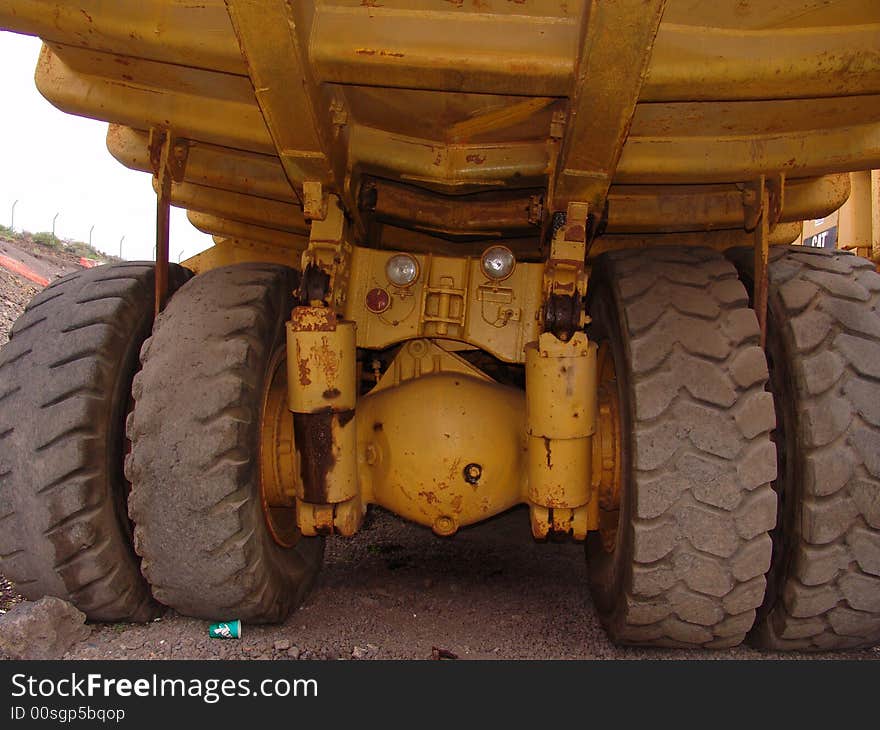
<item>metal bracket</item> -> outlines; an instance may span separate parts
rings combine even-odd
[[[545,266],[544,283],[544,331],[551,332],[565,342],[588,322],[583,306],[583,301],[587,291],[587,274],[585,264],[590,237],[591,221],[588,204],[581,202],[573,202],[568,205],[564,218],[560,216],[554,222],[550,256]]]
[[[189,146],[188,141],[175,137],[170,130],[163,128],[154,128],[150,130],[149,145],[150,163],[157,180],[156,190],[157,194],[156,258],[155,277],[155,317],[163,309],[167,299],[168,285],[170,213],[172,182],[184,182]]]
[[[744,228],[748,231],[755,230],[764,212],[768,212],[768,224],[771,231],[779,222],[784,204],[785,180],[785,172],[771,177],[764,175],[742,186],[742,190],[744,213]],[[766,204],[764,196],[765,190],[768,196]]]
[[[346,219],[338,197],[330,194],[326,199],[326,211],[323,219],[312,219],[309,245],[302,255],[301,267],[303,272],[323,272],[329,279],[326,286],[326,296],[324,303],[331,308],[340,309],[344,306],[347,294],[352,246],[346,240]]]
[[[768,274],[770,233],[779,222],[784,202],[785,173],[769,178],[763,174],[755,181],[746,185],[743,190],[744,226],[747,231],[754,231],[754,280],[753,307],[759,323],[762,348],[766,343],[767,312],[769,287]]]
[[[313,181],[307,181],[303,183],[303,215],[306,220],[324,220],[328,212],[328,202],[323,190],[321,182]]]

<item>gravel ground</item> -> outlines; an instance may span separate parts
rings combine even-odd
[[[363,530],[352,539],[331,538],[318,584],[304,606],[279,627],[244,626],[240,641],[212,640],[207,637],[207,623],[168,612],[162,619],[145,626],[125,624],[95,625],[91,637],[73,648],[65,658],[82,659],[202,658],[206,659],[419,658],[453,655],[463,659],[642,659],[690,659],[823,658],[880,659],[880,649],[834,654],[763,654],[744,647],[720,651],[651,650],[615,647],[606,638],[589,597],[582,545],[564,542],[538,543],[531,539],[527,511],[519,508],[449,539],[435,538],[427,529],[407,523],[386,512],[373,509]],[[0,344],[6,341],[8,327],[36,290],[29,284],[0,269]],[[5,611],[16,598],[13,587],[0,575],[0,612]]]
[[[0,347],[8,341],[8,334],[15,320],[20,315],[28,301],[40,290],[30,282],[9,272],[5,269],[0,268]]]

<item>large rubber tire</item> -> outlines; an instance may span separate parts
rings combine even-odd
[[[773,533],[774,554],[766,598],[749,641],[765,649],[824,650],[873,646],[880,642],[880,278],[870,262],[850,254],[793,246],[772,249],[768,273],[769,283],[767,350],[777,411],[778,477],[774,485],[780,500],[778,523]],[[749,250],[731,252],[749,286],[752,282],[753,253]]]
[[[93,621],[148,621],[159,611],[140,572],[138,560],[132,548],[126,506],[128,487],[123,475],[124,425],[139,349],[152,328],[154,291],[152,263],[124,263],[80,271],[57,280],[34,298],[13,327],[11,339],[0,354],[0,571],[30,600],[50,594],[72,602]],[[171,289],[176,289],[189,275],[182,267],[171,266]]]
[[[640,645],[720,648],[739,644],[751,627],[765,591],[765,573],[770,566],[771,542],[768,532],[775,524],[776,500],[770,485],[776,470],[775,448],[769,434],[775,423],[772,396],[764,390],[768,375],[756,318],[734,267],[719,254],[705,249],[673,248],[613,253],[599,258],[590,280],[591,339],[609,342],[616,367],[623,437],[622,493],[615,549],[607,553],[593,532],[587,542],[591,591],[601,619],[614,642]]]
[[[245,264],[216,269],[197,277],[184,286],[159,319],[154,333],[141,352],[143,366],[134,383],[135,406],[127,427],[132,446],[125,470],[133,486],[129,506],[137,552],[142,556],[142,569],[157,599],[181,613],[205,619],[240,619],[253,623],[281,621],[304,598],[318,570],[323,552],[323,538],[300,538],[292,548],[282,548],[272,538],[265,521],[261,501],[259,456],[262,397],[271,357],[285,342],[284,323],[291,309],[296,272],[277,265]]]

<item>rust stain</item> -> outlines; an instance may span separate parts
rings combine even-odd
[[[373,56],[377,55],[383,57],[401,58],[405,56],[405,53],[382,49],[378,50],[369,48],[359,48],[354,51],[358,55]]]
[[[297,342],[297,348],[296,358],[299,375],[299,381],[301,385],[306,386],[311,384],[309,363],[309,359],[301,357],[301,350],[299,342]]]
[[[306,502],[320,504],[326,503],[329,495],[328,476],[336,464],[336,458],[334,454],[334,433],[351,421],[355,414],[353,409],[336,412],[329,407],[310,414],[293,413],[293,419],[295,444],[300,456],[300,474],[303,486],[303,497]]]
[[[383,431],[383,424],[380,422],[375,422],[373,426],[373,431],[375,432],[379,432]]]
[[[417,494],[422,497],[430,504],[439,504],[440,501],[436,494],[432,491],[422,491]]]
[[[330,345],[328,337],[322,337],[321,344],[312,347],[309,359],[314,362],[319,367],[326,377],[327,383],[333,383],[338,377],[340,365],[340,356]]]
[[[321,307],[295,307],[291,315],[291,321],[293,328],[297,331],[306,331],[310,332],[323,331],[332,331],[336,330],[337,320],[335,312],[327,308]]]
[[[552,469],[551,454],[551,441],[547,436],[543,437],[546,454],[546,459],[547,467]]]
[[[333,388],[326,390],[322,393],[322,397],[326,400],[332,400],[337,398],[341,395],[341,391],[337,388]]]
[[[334,413],[328,408],[321,413],[307,414],[293,413],[294,437],[297,448],[301,456],[300,474],[302,479],[304,501],[314,503],[326,503],[328,494],[327,476],[337,462],[333,453],[333,425]]]
[[[88,21],[89,23],[93,23],[93,19],[92,16],[83,9],[80,9],[80,11],[85,17]]]
[[[459,8],[463,6],[464,0],[444,0],[447,2]]]
[[[577,224],[566,227],[565,238],[566,241],[582,242],[586,240],[584,226]]]
[[[461,466],[462,457],[456,457],[452,463],[448,472],[450,481],[454,482],[458,480],[461,469],[460,464]]]
[[[451,501],[450,503],[452,511],[458,514],[460,514],[462,510],[462,505],[463,499],[462,495],[456,495]]]
[[[466,161],[472,164],[479,165],[483,164],[486,160],[486,156],[474,153],[466,156]]]
[[[381,3],[377,2],[377,0],[361,0],[361,6],[364,7],[373,8],[382,7]]]

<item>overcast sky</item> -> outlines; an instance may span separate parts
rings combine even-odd
[[[0,211],[0,223],[9,227],[13,202],[17,200],[14,223],[16,230],[52,231],[52,218],[59,212],[55,230],[57,237],[88,241],[91,225],[93,246],[106,253],[118,255],[120,238],[125,235],[122,253],[125,259],[153,259],[155,240],[155,199],[149,174],[130,170],[111,157],[106,147],[107,124],[66,114],[56,109],[38,93],[34,83],[34,72],[40,47],[38,39],[0,31]],[[189,223],[183,210],[172,208],[170,243],[171,259],[186,258],[210,246],[213,242]]]

